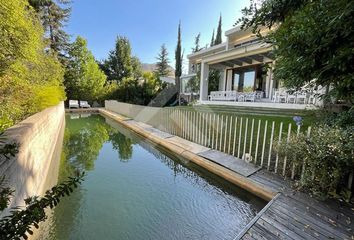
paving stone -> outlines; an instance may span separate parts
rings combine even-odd
[[[261,167],[257,167],[252,164],[248,163],[245,161],[224,153],[214,150],[210,150],[212,149],[206,151],[198,153],[198,155],[210,160],[229,169],[246,177],[250,176],[256,172],[261,169]]]

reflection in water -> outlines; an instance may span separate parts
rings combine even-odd
[[[112,144],[113,148],[114,149],[118,151],[119,157],[120,160],[125,162],[130,160],[132,156],[133,147],[132,146],[132,140],[129,138],[128,138],[118,131],[117,131],[110,134],[109,139]]]
[[[63,199],[48,220],[49,229],[45,229],[39,239],[180,239],[232,239],[236,236],[239,229],[246,225],[255,214],[264,206],[263,202],[193,164],[182,159],[170,158],[112,120],[106,119],[99,115],[94,115],[84,118],[71,119],[68,115],[60,166],[59,179],[64,180],[78,168],[87,171],[86,179],[71,196]]]

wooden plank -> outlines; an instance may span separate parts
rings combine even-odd
[[[277,238],[285,240],[286,239],[294,240],[295,239],[299,239],[300,237],[282,226],[281,224],[275,221],[271,221],[270,219],[264,218],[263,217],[257,221],[257,224],[262,226],[268,231],[277,237]],[[267,219],[268,221],[265,220]]]
[[[328,216],[334,218],[332,219],[337,219],[342,217],[345,221],[349,218],[354,220],[354,209],[344,203],[342,203],[332,200],[328,200],[324,202],[322,202],[318,200],[308,196],[305,194],[300,192],[296,192],[296,193],[291,192],[290,194],[284,194],[287,196],[303,204],[305,204],[317,211],[317,212]],[[353,228],[354,230],[354,225]]]
[[[300,236],[299,239],[317,239],[319,238],[311,228],[306,227],[306,225],[300,223],[295,221],[292,221],[292,219],[289,219],[289,217],[281,212],[274,212],[273,208],[267,211],[267,215],[271,218],[277,221],[282,223],[286,226],[288,230],[293,232]]]
[[[283,206],[289,202],[291,202],[291,207],[306,212],[305,216],[306,215],[312,218],[316,221],[321,222],[330,226],[329,228],[332,228],[343,233],[344,234],[350,234],[350,231],[346,231],[346,229],[352,229],[352,233],[353,235],[354,227],[354,223],[351,222],[351,218],[347,218],[345,217],[341,218],[342,214],[340,212],[336,211],[330,211],[330,215],[327,214],[323,212],[319,211],[308,204],[304,204],[297,201],[293,200],[290,198],[286,198],[286,200],[287,201],[283,202]]]
[[[320,234],[327,238],[331,238],[339,237],[342,239],[350,239],[349,234],[344,233],[325,222],[324,222],[319,218],[313,215],[310,216],[307,214],[305,209],[300,210],[291,206],[291,201],[286,201],[286,205],[280,201],[276,201],[273,206],[276,211],[280,211],[287,215],[292,219],[310,227],[319,234]]]
[[[279,237],[275,235],[271,232],[266,229],[266,228],[262,226],[257,222],[252,228],[253,229],[257,230],[257,232],[261,233],[261,236],[265,239],[273,240],[280,239]]]
[[[253,226],[264,213],[271,207],[274,202],[275,201],[279,198],[281,194],[279,193],[270,201],[268,203],[251,221],[251,222],[247,224],[245,228],[233,239],[236,240],[242,239],[242,238],[248,231],[252,229]]]
[[[241,238],[244,239],[261,240],[265,240],[266,238],[262,236],[262,233],[257,230],[259,229],[253,228],[252,228]]]

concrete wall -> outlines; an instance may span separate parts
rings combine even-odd
[[[10,207],[24,205],[24,199],[30,196],[41,195],[49,188],[56,184],[58,176],[58,170],[61,147],[63,136],[65,121],[65,116],[64,103],[62,102],[56,106],[51,107],[31,116],[18,124],[5,131],[4,137],[8,143],[15,142],[19,144],[17,156],[8,159],[0,158],[0,176],[6,176],[6,185],[16,190],[10,204]],[[8,214],[5,210],[2,215]]]
[[[151,124],[151,122],[153,122],[161,108],[157,107],[152,107],[136,105],[125,103],[120,102],[113,100],[108,100],[106,101],[105,102],[105,109],[123,115],[127,117],[132,118],[137,121]]]

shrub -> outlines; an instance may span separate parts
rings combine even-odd
[[[56,54],[49,50],[43,38],[44,34],[40,20],[27,1],[13,0],[15,1],[3,1],[0,7],[0,40],[1,44],[0,49],[0,132],[28,116],[49,106],[54,105],[65,99],[63,84],[62,85],[64,72],[61,64],[58,60]]]
[[[322,198],[342,196],[348,198],[348,191],[345,189],[347,176],[353,171],[354,165],[354,127],[341,128],[336,126],[320,125],[312,130],[311,137],[307,137],[305,134],[301,133],[297,136],[291,137],[289,143],[283,142],[279,144],[276,148],[277,153],[283,157],[286,155],[290,164],[294,163],[299,171],[304,164],[305,169],[300,182],[299,180],[299,187],[310,191],[317,196]]]

